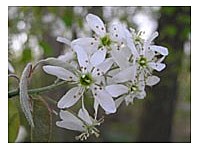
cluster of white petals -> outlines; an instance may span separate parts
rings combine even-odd
[[[168,54],[168,49],[164,47],[153,44],[153,40],[158,36],[158,32],[153,33],[152,36],[147,39],[143,39],[142,36],[143,32],[136,33],[134,29],[129,29],[123,24],[119,22],[113,22],[107,29],[102,20],[98,16],[91,14],[87,14],[86,19],[88,25],[95,35],[92,37],[83,37],[70,41],[62,37],[58,37],[57,40],[70,46],[72,48],[64,55],[57,58],[60,60],[69,63],[74,69],[68,69],[58,66],[47,65],[42,68],[48,74],[53,75],[62,80],[68,81],[69,84],[76,85],[69,89],[66,93],[58,102],[57,106],[61,109],[60,114],[60,118],[63,120],[56,122],[57,126],[71,130],[74,130],[82,132],[77,138],[81,140],[87,139],[92,134],[99,135],[99,131],[95,127],[101,124],[103,120],[97,121],[98,115],[98,109],[101,108],[105,111],[105,114],[115,113],[122,102],[125,102],[127,105],[137,99],[144,99],[146,95],[145,88],[147,86],[152,86],[156,84],[160,81],[159,77],[153,75],[153,70],[160,72],[167,66],[162,62]],[[85,96],[87,91],[91,91],[91,92],[93,98],[94,116],[89,115],[85,105]],[[81,103],[81,107],[77,115],[70,112],[68,109],[76,104],[80,99]]]

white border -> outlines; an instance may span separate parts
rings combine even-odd
[[[41,0],[36,2],[35,0],[7,0],[1,4],[0,21],[1,25],[0,32],[1,41],[0,39],[0,49],[1,53],[0,64],[1,68],[0,79],[0,126],[0,139],[1,146],[4,149],[10,148],[15,149],[32,149],[43,148],[54,149],[54,150],[59,148],[64,149],[102,149],[129,149],[127,148],[136,149],[160,149],[164,150],[173,149],[179,149],[183,150],[194,149],[198,149],[199,145],[199,130],[200,126],[199,119],[200,121],[199,115],[200,99],[198,94],[199,92],[199,82],[200,73],[199,75],[200,65],[199,59],[200,46],[198,45],[199,41],[199,26],[200,28],[199,19],[199,7],[198,3],[193,0],[128,0],[88,0],[87,2],[83,0]],[[7,25],[8,19],[8,6],[192,6],[192,55],[192,88],[192,138],[192,144],[142,144],[138,143],[128,144],[99,144],[95,143],[81,144],[63,144],[59,145],[54,143],[48,144],[33,144],[29,145],[25,144],[7,144],[8,140],[8,136],[7,113],[8,112],[7,105],[7,84],[7,60],[8,56],[7,52],[8,46],[7,42],[8,40],[8,29]]]
[[[8,3],[7,1],[8,6],[188,6],[191,4],[191,0],[70,0],[72,1],[66,0],[47,0],[49,1],[43,0],[38,1],[30,0],[18,0],[16,1],[8,0]]]

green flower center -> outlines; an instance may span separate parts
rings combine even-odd
[[[147,59],[145,57],[141,57],[138,61],[139,65],[142,67],[148,66],[147,65]]]
[[[93,79],[91,75],[92,74],[86,73],[88,74],[84,74],[80,76],[80,83],[82,86],[86,86],[86,87],[91,85],[93,83]]]
[[[111,41],[108,35],[105,36],[100,39],[101,40],[101,44],[104,46],[110,46],[111,42]]]
[[[138,87],[134,85],[132,85],[130,89],[131,92],[136,92],[138,89]]]

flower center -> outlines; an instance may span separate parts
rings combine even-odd
[[[101,44],[104,46],[110,46],[111,42],[111,41],[108,35],[105,36],[100,39],[101,40]]]
[[[93,83],[93,79],[91,75],[92,74],[86,73],[88,74],[84,74],[80,76],[80,83],[82,86],[86,86],[86,87],[91,85]]]
[[[143,67],[147,66],[147,59],[145,57],[141,57],[138,62],[141,67]]]
[[[130,89],[131,92],[136,92],[138,89],[138,87],[134,85],[132,85]]]

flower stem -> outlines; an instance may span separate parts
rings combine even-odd
[[[62,82],[52,84],[52,85],[47,86],[39,88],[32,89],[28,90],[28,94],[37,94],[51,90],[66,83],[66,81],[60,81]],[[15,89],[8,92],[8,98],[11,98],[15,96],[19,95],[19,89]]]

